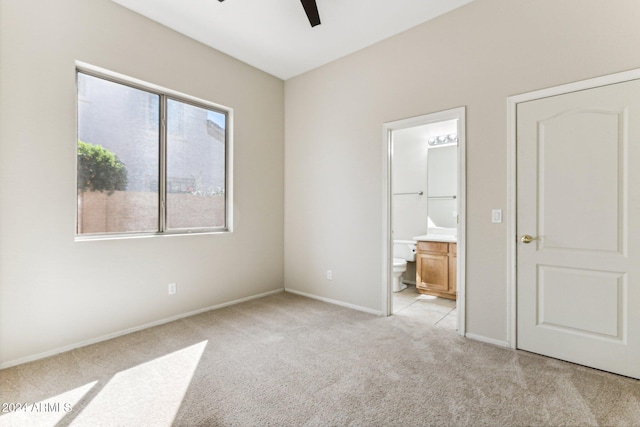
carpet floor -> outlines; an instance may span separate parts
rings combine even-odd
[[[399,316],[379,317],[287,293],[282,293],[194,316],[44,359],[0,371],[1,426],[450,426],[640,426],[640,381],[525,352],[506,349],[460,337],[452,330],[434,327],[416,318]]]

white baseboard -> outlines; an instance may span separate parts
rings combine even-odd
[[[465,337],[482,342],[502,347],[510,348],[509,342],[505,341],[497,340],[495,339],[483,336],[470,333],[465,333]]]
[[[34,361],[97,343],[112,339],[135,332],[150,328],[195,315],[248,301],[283,292],[283,288],[274,290],[212,306],[203,308],[145,324],[87,340],[33,355],[0,364],[0,369],[3,369]]]
[[[285,292],[287,292],[314,299],[355,310],[365,312],[371,314],[382,316],[383,314],[380,310],[375,310],[360,306],[340,301],[303,292],[288,288],[285,288]]]

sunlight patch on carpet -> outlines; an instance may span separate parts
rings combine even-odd
[[[41,401],[32,403],[26,402],[13,403],[14,407],[12,408],[10,413],[3,414],[0,418],[0,426],[15,427],[54,426],[63,419],[66,415],[72,411],[74,406],[98,383],[95,381],[85,385]]]
[[[133,425],[142,420],[156,426],[171,426],[208,342],[203,341],[199,343],[118,373],[109,381],[101,391],[75,419],[71,425]]]

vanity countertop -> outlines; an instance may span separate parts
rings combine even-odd
[[[457,237],[452,235],[440,234],[427,234],[425,235],[417,236],[413,237],[414,240],[419,241],[445,242],[456,243],[457,241]]]

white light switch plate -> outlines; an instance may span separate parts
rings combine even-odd
[[[493,209],[495,210],[492,210],[492,223],[502,223],[502,210],[497,209]]]

